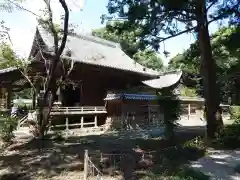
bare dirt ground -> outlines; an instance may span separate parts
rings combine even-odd
[[[142,154],[133,149],[140,149],[140,151],[153,152],[154,154],[152,159],[155,165],[160,157],[163,149],[169,147],[170,143],[164,139],[158,138],[145,139],[130,137],[127,135],[117,134],[91,135],[83,137],[75,136],[71,136],[62,141],[58,141],[49,139],[44,141],[38,140],[24,140],[16,142],[6,149],[4,149],[0,156],[0,180],[66,180],[64,179],[72,180],[83,179],[83,172],[84,150],[88,150],[91,158],[92,155],[100,155],[100,153],[111,154],[118,154],[120,153],[130,155],[131,158],[121,163],[122,174],[113,177],[109,175],[103,178],[107,180],[124,179],[122,178],[129,179],[130,176],[134,175],[136,179],[141,179],[145,177],[145,173],[149,171],[144,166],[145,172],[137,173],[140,167],[139,163],[142,156]],[[193,133],[187,133],[181,132],[181,138],[178,139],[178,143],[181,144],[197,136],[195,129]],[[95,159],[96,164],[100,159]],[[181,157],[181,153],[177,155]],[[91,179],[98,179],[95,177]]]

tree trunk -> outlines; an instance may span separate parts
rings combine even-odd
[[[44,93],[44,97],[43,95],[42,103],[41,103],[39,108],[40,114],[39,118],[38,137],[40,139],[44,139],[46,133],[48,129],[50,114],[54,101],[54,98],[56,94],[57,88],[57,87],[56,83],[54,83],[48,82],[52,84],[52,89],[45,92]]]
[[[201,55],[201,65],[203,75],[204,93],[206,109],[207,129],[207,134],[209,139],[214,139],[218,129],[218,124],[221,124],[222,121],[220,121],[221,117],[221,113],[218,113],[219,109],[220,111],[219,104],[220,104],[219,99],[219,92],[217,87],[216,78],[216,63],[212,55],[212,50],[210,42],[210,38],[208,28],[207,12],[206,8],[205,1],[201,0],[202,1],[197,1],[196,13],[197,17],[197,27],[198,39]]]

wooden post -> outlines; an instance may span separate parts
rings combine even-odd
[[[81,120],[81,128],[83,128],[84,121],[84,117],[82,115]]]
[[[150,125],[151,119],[150,121],[151,116],[150,112],[150,108],[149,103],[147,107],[148,109],[148,126],[150,126]]]
[[[66,125],[65,123],[66,129],[67,132],[69,130],[69,126],[67,125],[69,125],[68,116],[67,114],[66,121]],[[68,112],[68,107],[66,107],[66,112]]]
[[[68,117],[66,117],[66,130],[69,130],[69,125],[68,127],[69,124]]]
[[[11,107],[12,93],[12,88],[8,88],[7,91],[7,107],[6,107],[10,112]]]
[[[33,94],[32,103],[32,109],[35,110],[36,108],[36,94],[35,90],[33,90]]]
[[[96,128],[97,126],[97,116],[96,114],[94,118],[95,126]],[[95,107],[95,112],[97,112],[97,107]]]
[[[188,105],[188,120],[190,119],[191,111],[191,107],[189,103]]]
[[[95,115],[94,119],[95,125],[96,128],[97,126],[97,115]]]
[[[85,150],[84,159],[84,180],[87,180],[88,174],[88,150]]]
[[[1,108],[5,110],[6,108],[6,95],[5,97],[6,92],[6,88],[1,88]]]

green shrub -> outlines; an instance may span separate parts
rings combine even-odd
[[[183,146],[185,148],[196,148],[205,149],[204,141],[203,141],[201,137],[197,137],[184,143]]]
[[[201,157],[205,155],[206,149],[206,148],[202,139],[200,138],[202,137],[198,137],[196,138],[195,138],[191,140],[184,143],[182,147],[182,155],[189,158],[187,159],[189,160],[196,160]]]
[[[229,148],[236,148],[240,147],[240,110],[240,106],[231,106],[230,109],[230,119],[233,120],[233,124],[231,125],[225,126],[219,133],[216,140],[216,144],[222,146],[220,147]]]
[[[219,145],[223,147],[230,148],[238,148],[240,145],[240,124],[232,124],[234,125],[229,125],[224,127],[220,132],[217,137],[216,142]]]
[[[0,129],[0,134],[1,140],[8,143],[11,142],[14,137],[14,133],[13,133],[17,128],[18,122],[16,118],[14,118],[7,116],[9,117],[4,117],[2,121],[1,120]]]
[[[240,124],[240,106],[231,106],[230,109],[230,119],[234,121],[234,124]]]

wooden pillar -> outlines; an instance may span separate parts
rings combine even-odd
[[[191,111],[191,106],[192,105],[188,104],[188,121],[190,119]]]
[[[151,124],[150,121],[151,123],[150,117],[151,119],[150,109],[150,105],[148,103],[148,128]]]
[[[84,159],[84,180],[87,180],[88,176],[88,150],[85,150]]]
[[[67,132],[69,129],[69,120],[67,115],[66,120],[66,124],[65,122],[66,130]],[[68,112],[68,108],[66,108],[66,112],[67,112]],[[67,113],[65,113],[67,114],[69,113]]]
[[[96,128],[97,126],[97,116],[96,114],[94,118],[95,126]],[[97,112],[97,107],[95,107],[95,112]]]
[[[94,119],[95,125],[96,128],[97,126],[97,115],[95,115]]]
[[[36,93],[33,89],[32,105],[32,109],[35,110],[36,108]]]
[[[84,121],[84,117],[82,115],[81,120],[81,128],[83,128]]]
[[[84,116],[81,116],[81,128],[83,128],[84,122]],[[83,107],[81,107],[81,112],[83,112]]]
[[[2,88],[0,88],[0,109],[3,109],[4,107],[4,89]]]
[[[7,98],[6,107],[9,112],[9,115],[11,113],[11,109],[12,95],[12,88],[8,88],[7,91]]]

